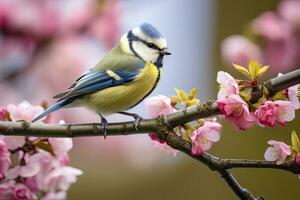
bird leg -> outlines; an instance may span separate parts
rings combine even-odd
[[[99,113],[97,114],[100,116],[101,120],[101,124],[102,134],[104,135],[104,139],[106,139],[107,133],[107,127],[108,123],[106,119]]]
[[[133,117],[135,119],[134,124],[135,129],[138,130],[138,125],[139,127],[140,123],[143,119],[142,117],[137,114],[133,113],[125,112],[119,112],[117,113],[121,114]]]

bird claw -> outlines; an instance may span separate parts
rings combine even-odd
[[[102,133],[100,134],[104,135],[104,139],[106,139],[107,133],[107,127],[108,123],[107,120],[103,117],[101,117],[101,127]]]
[[[143,119],[142,117],[137,114],[133,113],[125,112],[119,112],[119,114],[121,114],[133,117],[135,119],[134,123],[134,127],[138,132],[138,128],[140,124]]]
[[[135,129],[138,131],[138,128],[140,124],[143,119],[142,117],[137,114],[134,114],[132,117],[135,119],[134,124]]]

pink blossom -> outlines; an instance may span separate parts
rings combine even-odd
[[[166,141],[159,139],[161,138],[158,138],[156,134],[151,133],[149,134],[148,134],[151,139],[151,140],[156,141],[162,144],[166,143],[164,142]]]
[[[299,109],[300,107],[299,96],[300,96],[299,92],[300,90],[300,86],[299,84],[294,86],[293,86],[289,88],[288,89],[288,97],[291,103],[295,108],[295,109]]]
[[[60,154],[58,158],[59,163],[64,166],[67,165],[71,164],[70,163],[70,158],[67,152],[63,152],[65,153]]]
[[[6,109],[4,108],[0,108],[0,121],[5,121],[7,117],[7,113],[8,113]]]
[[[25,154],[25,165],[18,165],[8,170],[7,175],[7,179],[14,179],[20,176],[25,178],[24,184],[33,192],[41,191],[45,193],[52,192],[56,192],[58,190],[62,190],[66,191],[72,183],[76,182],[76,177],[82,174],[81,170],[71,167],[65,165],[65,160],[60,159],[66,159],[67,153],[60,155],[59,160],[53,156],[49,153],[42,150],[32,155]],[[54,194],[48,196],[48,198],[56,195]],[[62,195],[57,193],[58,197]]]
[[[243,65],[247,65],[249,61],[249,60],[253,60],[262,61],[262,53],[259,47],[255,44],[245,37],[241,35],[233,35],[223,40],[223,41],[221,45],[221,52],[222,58],[227,64],[236,63]]]
[[[278,8],[279,14],[292,25],[298,28],[300,28],[300,14],[299,9],[300,11],[300,2],[297,0],[288,0],[284,1],[281,1]]]
[[[165,143],[156,142],[158,141],[153,141],[153,144],[154,148],[155,148],[167,154],[167,155],[171,155],[175,157],[177,156],[178,152],[178,150],[174,149],[166,143],[164,142]]]
[[[29,190],[35,193],[39,191],[38,184],[37,186],[37,181],[35,176],[31,177],[25,178],[23,183],[25,184],[28,189],[29,187]]]
[[[266,101],[263,105],[258,108],[255,112],[256,117],[257,117],[260,124],[265,126],[274,127],[277,123],[282,126],[286,126],[285,125],[287,121],[292,121],[295,117],[295,109],[291,102],[285,101],[273,101],[275,102],[270,101]]]
[[[78,30],[87,25],[91,19],[96,14],[95,11],[96,3],[98,2],[87,0],[79,0],[75,1],[52,1],[54,4],[53,8],[58,18],[56,19],[59,26],[59,30],[57,30],[61,33],[67,33],[73,30]]]
[[[298,152],[295,158],[295,162],[300,166],[300,152]]]
[[[276,164],[279,165],[283,163],[287,157],[287,156],[291,155],[291,152],[290,147],[283,142],[273,140],[269,140],[268,143],[270,145],[272,145],[272,147],[268,147],[266,151],[265,152],[264,156],[267,161],[276,161]]]
[[[0,140],[0,180],[3,179],[7,171],[11,164],[10,154],[4,141],[2,140]]]
[[[78,169],[71,167],[67,166],[64,166],[56,168],[49,173],[44,177],[44,182],[47,187],[49,191],[55,191],[58,189],[65,191],[67,191],[69,188],[70,184],[75,183],[77,179],[77,176],[82,175],[82,171]]]
[[[255,32],[260,35],[267,39],[275,41],[281,40],[281,39],[285,38],[290,35],[292,31],[291,27],[288,23],[275,13],[273,12],[264,12],[252,22],[252,27]]]
[[[58,156],[59,155],[63,154],[71,150],[73,146],[73,144],[72,139],[68,138],[49,138],[48,140],[50,144],[52,147],[54,154]]]
[[[211,149],[213,143],[219,141],[220,137],[220,131],[222,126],[219,123],[215,122],[206,121],[203,125],[194,131],[191,137],[192,143],[192,150],[191,152],[192,154],[197,156],[202,154],[202,153]]]
[[[10,150],[14,150],[18,148],[19,147],[23,147],[25,144],[25,137],[23,136],[6,136],[2,139],[6,144],[8,149]]]
[[[249,108],[247,103],[238,95],[231,95],[226,98],[220,100],[218,99],[217,101],[219,109],[220,109],[227,119],[236,125],[236,127],[242,130],[245,130],[249,128],[254,124],[256,120],[254,114],[249,111]]]
[[[13,194],[13,190],[15,185],[15,181],[8,181],[6,182],[2,182],[0,185],[0,199],[3,200],[15,200],[15,198]]]
[[[30,200],[34,199],[35,195],[24,185],[19,183],[15,185],[13,189],[13,194],[16,200]]]
[[[171,99],[168,97],[162,95],[158,95],[158,96],[151,97],[146,99],[144,105],[145,105],[145,109],[149,116],[152,118],[156,117],[160,115],[165,115],[174,112],[174,109],[171,104]]]
[[[67,197],[66,192],[62,191],[58,192],[54,193],[56,192],[48,192],[45,196],[40,199],[42,200],[62,200],[67,199]]]
[[[32,33],[38,36],[46,37],[52,34],[56,31],[57,27],[57,19],[49,1],[44,1],[41,3],[37,3],[33,1],[26,3],[22,1],[17,1],[13,6],[14,11],[12,15],[10,15],[10,24],[14,29],[27,31]]]
[[[225,98],[233,94],[239,94],[239,88],[237,83],[235,79],[229,74],[227,72],[219,71],[217,77],[217,82],[219,83],[220,87],[218,94],[218,100],[224,99]]]
[[[65,35],[67,36],[56,38],[49,46],[47,51],[42,51],[39,55],[35,57],[35,61],[34,66],[36,69],[31,76],[35,78],[34,83],[38,82],[43,85],[39,87],[47,90],[46,96],[51,92],[61,91],[71,83],[72,83],[77,76],[85,70],[84,66],[88,64],[86,60],[91,55],[84,55],[86,51],[90,51],[90,54],[96,50],[94,49],[88,48],[85,38],[79,36],[69,35]],[[45,94],[43,91],[39,91],[35,94],[41,99],[44,99]],[[65,80],[64,82],[69,84],[62,84],[62,82],[56,80]],[[64,55],[63,61],[58,55]],[[48,61],[45,64],[45,58]],[[52,74],[51,76],[47,76],[47,74]],[[69,74],[66,78],[65,74]],[[32,78],[28,80],[28,81],[32,81]],[[42,68],[38,66],[44,66]],[[68,66],[74,66],[71,68]]]
[[[24,120],[28,122],[30,122],[39,114],[44,110],[41,106],[34,106],[29,103],[30,102],[24,101],[22,102],[16,106],[16,105],[11,104],[7,106],[7,109],[10,114],[11,118],[13,121]]]
[[[121,11],[119,6],[119,2],[115,1],[110,1],[108,2],[107,3],[107,9],[105,9],[103,14],[95,19],[91,24],[90,29],[90,33],[105,42],[108,47],[112,47],[120,36],[119,34],[120,26],[119,22],[119,18]]]
[[[263,52],[264,62],[272,66],[271,70],[278,71],[287,70],[298,64],[298,59],[299,49],[297,37],[296,37],[290,24],[283,19],[274,12],[266,12],[260,16],[253,21],[252,26],[255,32],[263,37],[264,41],[264,48]]]
[[[295,68],[295,65],[298,65],[299,56],[299,49],[298,40],[295,35],[286,35],[286,37],[279,40],[274,41],[272,40],[268,40],[264,41],[264,62],[269,64],[269,65],[273,67],[269,68],[276,73],[280,71],[283,72],[287,72]]]
[[[157,116],[161,115],[165,115],[174,112],[175,110],[171,104],[171,99],[168,97],[162,95],[158,95],[158,96],[151,97],[145,100],[145,103],[144,103],[146,111],[151,118],[157,117]],[[178,155],[177,154],[177,150],[176,150],[171,147],[164,141],[158,138],[155,134],[151,133],[150,132],[149,136],[153,141],[153,143],[154,147],[174,156]]]
[[[290,87],[286,90],[287,94],[287,96],[292,105],[296,108],[294,109],[299,109],[300,107],[299,97],[300,95],[300,84],[296,84],[298,85],[295,85],[291,87]],[[278,73],[278,77],[279,77],[283,75],[282,73]]]
[[[41,171],[41,166],[40,161],[43,157],[44,155],[41,153],[36,153],[32,155],[27,154],[26,153],[24,157],[25,163],[25,165],[18,165],[14,167],[9,169],[7,173],[7,178],[10,179],[14,179],[18,177],[18,176],[25,177],[30,177],[34,176],[39,173],[40,169]]]

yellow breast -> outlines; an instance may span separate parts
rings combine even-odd
[[[152,64],[148,63],[141,71],[135,80],[127,84],[122,85],[104,89],[100,91],[98,91],[86,96],[84,99],[84,104],[93,110],[102,114],[106,114],[113,113],[126,110],[132,107],[138,103],[144,98],[153,90],[157,83],[160,76],[160,72],[156,66]]]

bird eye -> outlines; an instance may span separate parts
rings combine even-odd
[[[155,48],[156,46],[152,43],[147,43],[147,46],[151,48]]]

